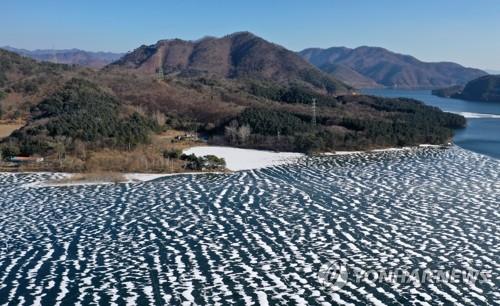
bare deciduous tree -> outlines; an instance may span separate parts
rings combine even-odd
[[[83,141],[76,139],[73,144],[73,148],[75,155],[79,158],[83,160],[85,160],[87,156],[86,147],[86,145]]]
[[[152,116],[153,120],[160,126],[164,126],[166,122],[166,115],[161,112],[157,110],[157,111],[154,112]]]
[[[229,142],[233,144],[237,142],[238,138],[238,123],[236,120],[232,120],[229,125],[225,127],[225,136]]]
[[[243,144],[245,144],[251,134],[251,129],[248,125],[244,125],[238,128],[238,135],[239,141]]]
[[[57,154],[58,159],[59,163],[59,166],[62,167],[63,159],[65,155],[66,151],[65,148],[64,143],[60,142],[58,142],[54,145],[54,149]]]
[[[143,106],[141,105],[135,105],[132,107],[134,111],[143,116],[146,116],[146,112]]]

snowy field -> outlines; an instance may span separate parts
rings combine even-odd
[[[194,147],[186,150],[182,153],[189,154],[194,154],[198,156],[214,155],[225,159],[227,169],[234,171],[248,170],[281,165],[297,162],[301,158],[305,155],[298,153],[277,152],[237,148],[212,146],[200,146],[198,147]]]
[[[500,266],[500,161],[454,147],[447,150],[431,148],[305,158],[267,168],[223,174],[186,175],[162,177],[151,181],[109,185],[48,187],[32,188],[29,184],[53,178],[54,174],[0,174],[0,305],[127,305],[284,305],[368,305],[436,305],[498,305]],[[490,272],[491,281],[479,284],[450,283],[414,284],[376,283],[368,280],[356,283],[350,274],[346,285],[336,292],[325,286],[317,276],[321,266],[332,262],[343,263],[349,270],[392,268],[438,268],[445,269],[473,267]]]

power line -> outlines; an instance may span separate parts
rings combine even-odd
[[[314,97],[312,100],[312,125],[315,126],[316,126],[316,100]]]
[[[158,65],[157,76],[158,80],[164,80],[164,75],[162,59],[161,50],[158,50]]]

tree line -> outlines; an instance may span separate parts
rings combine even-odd
[[[384,147],[409,146],[424,143],[441,144],[450,140],[453,134],[453,129],[465,126],[465,118],[458,115],[443,112],[436,108],[429,107],[415,100],[399,99],[388,99],[365,96],[348,96],[338,98],[337,103],[354,107],[361,104],[372,109],[378,116],[357,115],[356,113],[322,114],[318,117],[317,124],[313,126],[311,114],[307,114],[268,107],[249,107],[236,117],[224,124],[224,137],[212,136],[212,142],[219,144],[225,144],[264,149],[307,152],[322,151],[330,151],[342,149],[362,149]]]

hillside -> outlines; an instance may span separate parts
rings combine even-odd
[[[423,62],[411,56],[407,55],[398,54],[382,48],[374,47],[360,47],[353,49],[342,47],[327,48],[329,49],[312,48],[304,50],[298,53],[311,63],[327,72],[331,72],[336,77],[355,87],[372,87],[379,86],[403,88],[434,88],[458,85],[462,85],[475,78],[486,75],[486,72],[477,69],[467,68],[455,63],[447,62],[437,62],[435,63]],[[343,71],[330,70],[328,65],[334,64],[349,68],[368,79],[373,81],[376,85],[371,85],[364,80],[356,76],[350,78],[346,77],[342,77]]]
[[[124,55],[123,53],[101,52],[94,52],[77,49],[59,50],[33,50],[20,49],[7,46],[1,48],[38,61],[43,61],[62,64],[76,65],[93,68],[101,68],[117,60]]]
[[[461,99],[470,100],[476,100],[490,102],[500,102],[500,75],[492,75],[488,76],[485,76],[474,80],[467,83],[465,87],[459,96]]]
[[[284,85],[295,84],[326,93],[337,94],[348,92],[350,88],[334,78],[322,72],[302,59],[295,53],[247,32],[239,32],[220,38],[208,37],[198,41],[186,41],[178,39],[168,40],[162,40],[153,45],[140,47],[109,66],[110,69],[123,68],[146,74],[155,74],[161,66],[166,76],[191,77],[196,77],[200,76],[242,80],[250,79],[264,81],[270,81]]]
[[[70,78],[82,75],[88,75],[89,72],[85,69],[64,65],[36,61],[5,50],[0,49],[0,119],[6,119],[15,120],[23,117],[29,112],[29,108],[64,84]]]
[[[0,87],[5,87],[10,85],[25,78],[44,75],[50,77],[71,69],[70,67],[62,65],[58,65],[50,63],[38,63],[31,59],[26,58],[14,53],[0,49]]]
[[[22,153],[26,155],[39,154],[45,154],[52,149],[57,147],[57,143],[74,145],[76,141],[86,142],[90,148],[108,147],[124,149],[141,143],[148,142],[149,133],[155,128],[155,123],[135,112],[129,115],[125,105],[121,104],[113,95],[103,90],[91,82],[79,79],[72,79],[66,83],[64,87],[40,102],[37,106],[31,109],[30,118],[27,125],[12,134],[10,138],[10,145],[17,145]]]
[[[433,91],[433,94],[438,96],[449,97],[466,100],[476,101],[495,102],[500,102],[500,75],[487,75],[489,76],[484,76],[469,82],[464,86],[458,87],[445,88]]]
[[[373,80],[359,73],[353,69],[348,67],[348,66],[336,64],[327,63],[318,67],[325,72],[334,76],[343,82],[351,85],[357,88],[371,88],[384,87]]]

